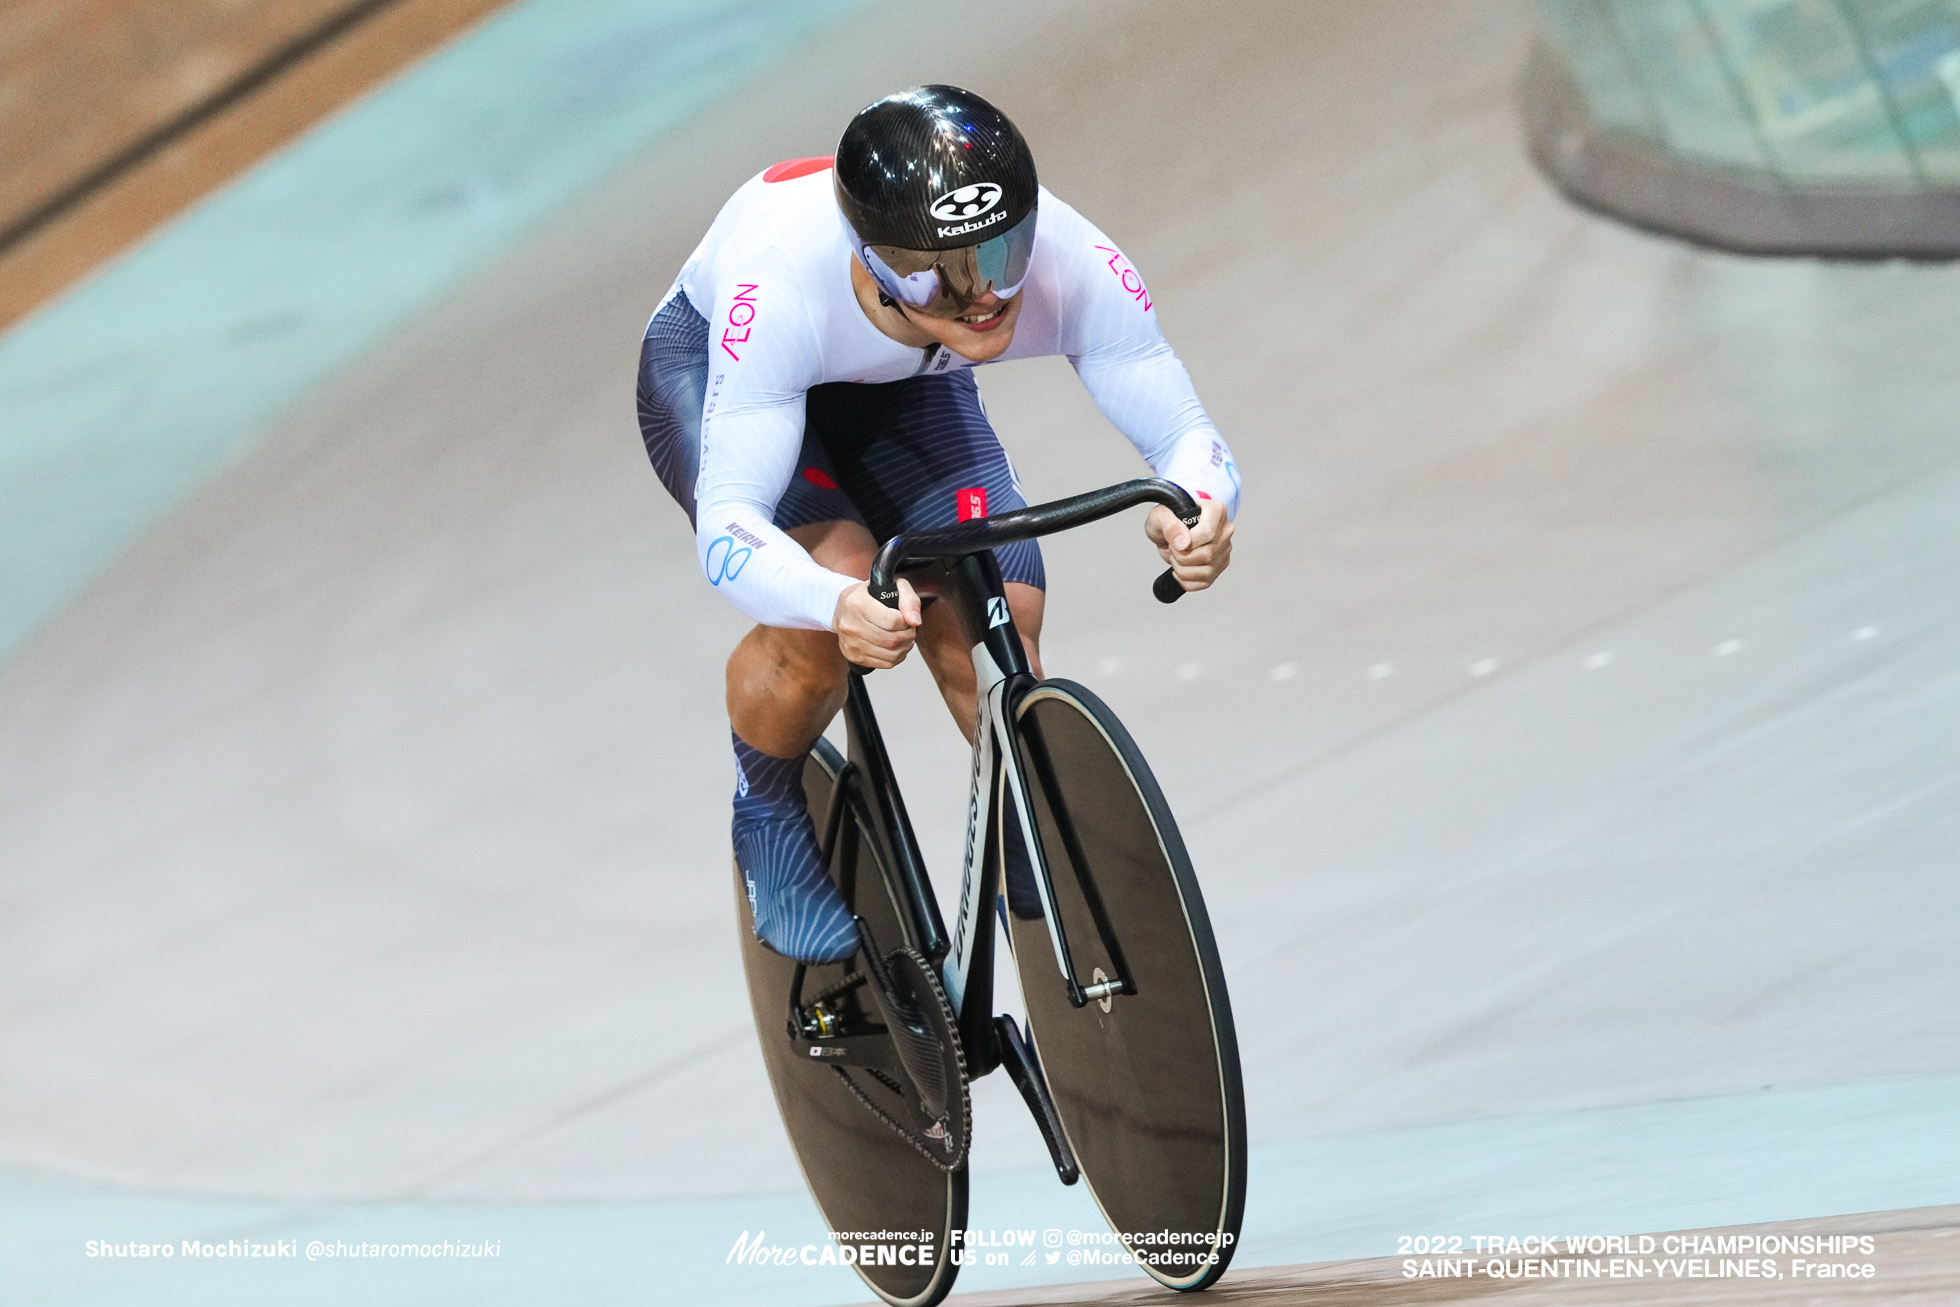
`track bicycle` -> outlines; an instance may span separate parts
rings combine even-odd
[[[1240,1065],[1226,985],[1199,885],[1165,798],[1130,735],[1100,698],[1072,680],[1035,680],[1008,608],[993,547],[1080,526],[1145,503],[1163,504],[1194,526],[1198,507],[1179,486],[1152,477],[955,526],[890,539],[871,568],[870,593],[896,607],[898,571],[954,608],[971,643],[978,699],[960,898],[949,930],[929,880],[861,674],[848,677],[845,752],[820,738],[805,767],[804,786],[829,873],[857,917],[865,946],[847,963],[805,965],[771,951],[740,930],[751,1003],[775,1098],[806,1181],[842,1254],[886,1303],[930,1307],[949,1293],[961,1263],[954,1235],[967,1224],[971,1080],[1004,1068],[1033,1115],[1061,1183],[1082,1181],[1140,1269],[1173,1290],[1202,1290],[1224,1273],[1237,1241],[1245,1198],[1246,1140]],[[1027,1009],[1027,1030],[993,1008],[995,921],[1004,926]],[[1154,587],[1164,603],[1183,593],[1167,570]],[[747,892],[737,868],[738,918]]]

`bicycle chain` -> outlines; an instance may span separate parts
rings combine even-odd
[[[899,1080],[875,1067],[865,1066],[860,1068],[873,1078],[877,1080],[898,1096],[903,1097],[905,1090],[904,1084]]]
[[[936,1151],[929,1142],[874,1103],[850,1077],[843,1067],[833,1065],[830,1069],[837,1074],[854,1097],[866,1108],[943,1173],[951,1174],[964,1165],[964,1157],[957,1165],[946,1162],[943,1157],[943,1150]],[[962,1093],[963,1106],[967,1097]],[[883,1082],[887,1077],[877,1076]]]
[[[831,1070],[840,1077],[853,1096],[865,1107],[942,1172],[952,1173],[958,1166],[946,1164],[941,1150],[884,1110],[861,1089],[842,1066],[832,1065]],[[860,971],[845,977],[812,997],[803,1007],[808,1010],[867,984],[869,973]],[[964,1051],[955,1044],[961,1088],[961,1104],[968,1134],[971,1128],[970,1100],[964,1088],[967,1079]],[[905,1094],[905,1085],[900,1080],[872,1067],[860,1067],[902,1099]]]
[[[952,1173],[964,1164],[970,1145],[972,1121],[965,1050],[959,1042],[957,1021],[935,983],[930,989],[937,1000],[938,1010],[951,1036],[961,1123],[961,1139],[966,1142],[956,1163],[945,1161],[944,1149],[937,1149],[927,1136],[921,1135],[886,1111],[870,1098],[842,1066],[833,1065],[831,1069],[838,1075],[855,1098],[943,1173]],[[904,1082],[873,1067],[862,1067],[875,1079],[903,1099],[907,1096]],[[913,954],[914,961],[930,978],[931,974],[923,959]],[[868,978],[867,972],[856,979]]]
[[[812,1008],[833,998],[838,997],[866,983],[868,976],[863,972],[858,972],[847,976],[820,992],[804,1004],[805,1009]]]

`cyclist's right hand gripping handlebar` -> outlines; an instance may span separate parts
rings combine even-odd
[[[891,538],[875,557],[868,583],[869,593],[893,609],[900,603],[895,578],[900,566],[947,557],[954,557],[1070,529],[1144,503],[1160,504],[1172,510],[1186,527],[1196,527],[1201,517],[1197,503],[1182,487],[1161,478],[1141,478],[1091,492],[937,530]],[[1153,593],[1162,603],[1174,603],[1185,591],[1168,568],[1153,582]]]

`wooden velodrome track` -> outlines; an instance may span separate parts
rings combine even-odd
[[[1954,269],[1752,262],[1694,252],[1572,211],[1521,152],[1510,91],[1529,33],[1521,6],[1454,0],[1091,3],[877,11],[820,39],[574,205],[291,413],[0,670],[0,1065],[0,1160],[139,1189],[328,1200],[682,1200],[799,1186],[764,1085],[729,937],[721,662],[743,625],[695,576],[685,524],[648,473],[631,417],[633,354],[644,318],[727,192],[775,159],[825,152],[850,111],[891,87],[936,78],[980,87],[1022,122],[1050,185],[1124,243],[1248,477],[1237,565],[1218,591],[1162,611],[1146,595],[1156,562],[1124,525],[1053,542],[1049,669],[1093,683],[1136,729],[1192,839],[1235,987],[1254,1142],[1960,1072],[1960,884],[1951,876],[1960,685]],[[1831,1231],[1882,1230],[1877,1282],[1616,1285],[1402,1280],[1399,1261],[1234,1272],[1214,1301],[1952,1301],[1960,1285],[1952,1208],[1813,1221]],[[988,404],[1035,499],[1130,476],[1134,462],[1059,361],[984,373]],[[965,759],[916,668],[877,686],[929,853],[953,847]],[[981,1092],[977,1168],[1038,1166],[1039,1146],[1007,1091]],[[1139,1282],[969,1302],[1157,1301]]]
[[[21,0],[0,13],[0,104],[7,112],[0,130],[0,331],[368,88],[452,37],[507,0],[252,0],[215,6],[204,0]]]

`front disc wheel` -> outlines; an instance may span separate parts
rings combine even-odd
[[[1234,1251],[1243,1214],[1246,1161],[1245,1113],[1234,1024],[1215,941],[1191,863],[1163,795],[1127,731],[1098,697],[1072,681],[1039,682],[1016,706],[1019,754],[1033,799],[1034,826],[1048,866],[1077,981],[1083,988],[1116,986],[1078,1008],[1071,1003],[1044,916],[1010,911],[1009,928],[1032,1036],[1069,1143],[1098,1206],[1146,1273],[1173,1290],[1202,1290],[1222,1275]]]

